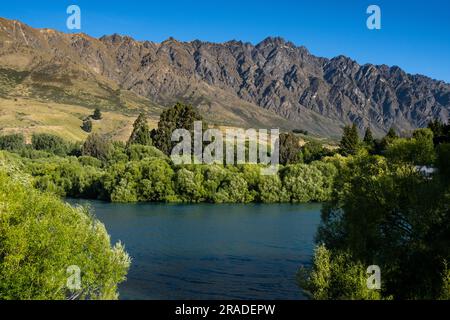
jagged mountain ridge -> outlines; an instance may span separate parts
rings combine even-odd
[[[105,36],[99,39],[82,34],[67,34],[47,29],[34,29],[16,21],[0,19],[0,67],[18,70],[29,70],[34,74],[39,73],[41,81],[46,78],[56,82],[64,80],[69,83],[74,76],[86,81],[92,80],[142,97],[157,105],[168,106],[178,100],[189,102],[200,108],[207,117],[223,122],[227,119],[236,124],[244,126],[279,126],[285,129],[304,129],[321,135],[338,136],[343,125],[354,122],[362,129],[369,126],[378,134],[385,132],[392,126],[403,132],[424,126],[433,118],[448,119],[450,111],[450,84],[423,76],[408,74],[398,67],[378,66],[369,64],[361,65],[343,55],[330,59],[317,57],[309,53],[306,48],[297,46],[280,38],[269,38],[256,45],[235,41],[223,43],[213,43],[197,41],[181,42],[171,38],[161,43],[135,41],[131,37],[117,35]]]

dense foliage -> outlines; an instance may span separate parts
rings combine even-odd
[[[191,131],[194,129],[194,121],[202,121],[203,119],[196,109],[189,105],[185,105],[178,102],[175,106],[166,110],[161,114],[157,129],[153,130],[151,134],[155,146],[160,150],[167,155],[170,155],[173,148],[176,143],[171,141],[172,134],[175,129],[185,129]]]
[[[370,155],[367,150],[361,150],[353,157],[335,158],[334,162],[339,171],[334,182],[331,201],[324,205],[322,213],[322,222],[317,235],[318,248],[315,254],[312,268],[299,271],[299,284],[311,297],[319,299],[448,299],[450,295],[448,264],[450,260],[450,183],[449,175],[450,145],[445,143],[434,145],[433,132],[429,129],[419,129],[409,138],[399,138],[392,129],[378,144],[383,145],[385,157],[380,155]],[[371,265],[377,265],[381,268],[382,288],[378,291],[368,291],[364,281],[367,279],[366,268]],[[420,171],[418,165],[436,169],[428,172]]]
[[[32,187],[32,179],[18,169],[7,155],[0,152],[0,300],[55,299],[114,299],[118,297],[117,284],[124,280],[131,261],[120,242],[111,248],[109,237],[103,224],[93,218],[86,208],[73,208],[52,194],[39,192]],[[79,287],[67,287],[71,275],[72,266],[79,268],[80,274]]]

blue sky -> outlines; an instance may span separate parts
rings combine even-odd
[[[444,0],[409,1],[405,0],[296,0],[247,0],[200,0],[196,1],[182,0],[151,1],[147,0],[114,0],[106,1],[84,0],[50,0],[32,1],[2,1],[0,8],[0,17],[20,20],[34,27],[47,27],[67,32],[66,25],[66,8],[71,4],[78,4],[82,11],[82,32],[98,37],[107,34],[117,33],[131,36],[136,39],[159,42],[171,37],[186,41],[197,39],[214,42],[223,42],[233,39],[257,43],[269,36],[280,36],[299,45],[304,45],[315,55],[329,57],[344,54],[362,63],[397,65],[411,73],[420,73],[450,83],[450,1]],[[372,4],[380,5],[382,15],[382,30],[369,30],[366,26],[366,8]]]

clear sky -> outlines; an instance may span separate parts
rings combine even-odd
[[[450,0],[334,0],[199,0],[195,1],[181,0],[152,1],[148,0],[112,0],[108,1],[84,0],[33,0],[9,1],[3,0],[0,6],[0,16],[11,19],[16,19],[35,27],[46,27],[68,32],[66,28],[66,10],[69,4],[76,4],[80,6],[82,15],[82,32],[98,37],[107,34],[117,33],[131,36],[136,39],[159,42],[171,37],[185,41],[197,39],[214,42],[223,42],[233,39],[257,43],[269,36],[280,36],[299,45],[304,45],[315,55],[329,57],[344,54],[362,63],[397,65],[411,73],[421,73],[436,79],[450,82]],[[382,30],[369,30],[366,26],[367,15],[366,10],[370,4],[380,5]]]

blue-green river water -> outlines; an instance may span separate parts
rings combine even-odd
[[[178,299],[187,300],[212,299],[304,299],[295,281],[296,272],[301,265],[310,265],[314,246],[313,239],[320,221],[321,204],[306,204],[296,205],[284,204],[268,205],[264,204],[232,205],[203,204],[195,205],[148,204],[114,204],[95,201],[78,201],[70,200],[71,203],[88,203],[97,217],[105,224],[113,242],[122,241],[131,257],[132,262],[127,281],[120,285],[120,299]]]

